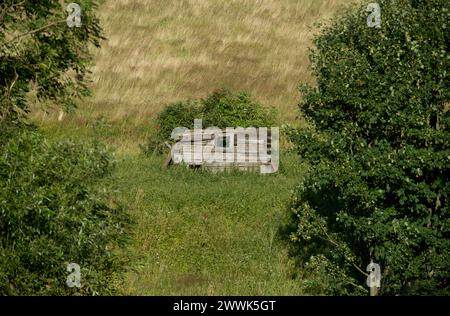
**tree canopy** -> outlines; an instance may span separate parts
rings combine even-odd
[[[300,131],[293,136],[302,156],[310,162],[311,170],[300,186],[292,205],[292,219],[290,225],[290,239],[301,263],[317,278],[309,283],[315,291],[338,294],[366,294],[366,267],[372,260],[382,267],[381,294],[450,294],[450,208],[449,203],[450,183],[450,81],[449,33],[450,3],[446,0],[380,0],[381,24],[379,28],[367,26],[367,3],[350,8],[346,13],[321,31],[315,39],[311,57],[313,70],[318,85],[302,87],[303,99],[300,108],[312,127]]]
[[[90,46],[99,47],[102,33],[95,11],[97,7],[97,2],[90,0],[81,0],[77,1],[81,9],[81,25],[69,27],[67,20],[73,12],[67,11],[67,4],[63,1],[45,0],[41,1],[25,0],[4,0],[0,7],[0,121],[17,120],[24,117],[29,110],[27,94],[33,90],[40,101],[50,100],[66,108],[73,107],[75,98],[88,95],[87,80],[88,68],[91,58],[89,51]]]

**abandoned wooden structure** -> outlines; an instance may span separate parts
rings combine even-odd
[[[227,128],[213,132],[207,129],[186,130],[178,135],[175,142],[171,147],[169,155],[164,164],[165,169],[171,164],[184,164],[189,167],[205,168],[212,171],[223,171],[228,169],[251,170],[259,170],[260,173],[273,173],[278,171],[279,155],[278,149],[279,145],[279,133],[277,128],[268,129],[266,128]]]

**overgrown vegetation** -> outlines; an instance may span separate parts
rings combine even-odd
[[[68,15],[64,2],[56,1],[23,1],[5,0],[0,6],[0,120],[17,120],[25,117],[30,110],[30,104],[26,94],[31,93],[41,102],[50,101],[66,109],[72,109],[75,105],[74,100],[79,97],[89,95],[89,90],[87,86],[87,69],[92,59],[89,46],[99,47],[102,37],[101,30],[95,12],[97,6],[96,1],[88,0],[77,1],[79,5],[83,7],[82,22],[81,27],[69,28],[65,21]]]
[[[75,143],[69,140],[48,144],[37,131],[22,130],[0,146],[0,267],[0,295],[35,295],[110,294],[114,287],[114,278],[121,267],[121,261],[112,253],[115,247],[125,241],[124,234],[129,219],[122,208],[115,206],[108,193],[109,189],[98,181],[111,173],[114,160],[104,146],[96,143]],[[67,265],[73,262],[81,266],[81,289],[66,287]]]
[[[90,0],[77,1],[83,8],[81,28],[69,28],[66,23],[65,5],[59,1],[9,1],[0,3],[0,207],[0,295],[92,295],[113,293],[115,285],[114,278],[122,265],[114,251],[125,240],[124,233],[130,221],[124,211],[114,203],[107,187],[101,185],[100,180],[110,174],[113,166],[112,157],[105,146],[90,142],[73,142],[68,139],[51,144],[33,127],[26,122],[33,96],[43,104],[50,102],[67,109],[75,107],[74,99],[89,94],[87,86],[87,69],[91,60],[89,45],[98,46],[101,38],[101,30],[95,15],[96,3]],[[81,288],[71,288],[66,285],[68,263],[77,263],[81,268]]]
[[[171,134],[174,129],[178,127],[194,128],[194,119],[202,119],[203,128],[210,127],[226,128],[227,127],[269,127],[273,125],[275,120],[275,113],[263,106],[248,94],[244,92],[234,93],[227,89],[219,89],[212,93],[205,99],[194,101],[178,102],[173,104],[169,104],[162,112],[157,115],[156,122],[156,133],[152,135],[144,151],[148,153],[159,152],[166,152],[168,149],[165,143],[171,141]]]
[[[172,102],[198,96],[222,84],[249,91],[264,103],[276,107],[283,122],[294,119],[293,102],[298,81],[313,83],[305,60],[311,32],[308,26],[333,14],[345,0],[217,1],[106,1],[99,13],[109,39],[97,53],[93,76],[94,97],[81,105],[77,113],[65,116],[62,121],[35,113],[48,139],[22,125],[29,107],[26,97],[73,107],[74,97],[88,94],[86,74],[90,61],[88,42],[97,46],[101,35],[92,0],[81,0],[83,28],[69,29],[65,23],[66,13],[58,1],[4,1],[0,5],[0,185],[0,294],[109,294],[114,290],[113,271],[120,272],[121,263],[115,255],[128,223],[126,214],[112,203],[107,182],[118,186],[118,194],[137,221],[131,243],[120,257],[134,260],[121,288],[127,294],[247,295],[366,294],[364,269],[371,259],[382,265],[382,294],[448,294],[449,248],[449,158],[448,5],[442,0],[378,0],[382,9],[382,29],[368,29],[366,6],[350,11],[317,38],[312,60],[318,86],[305,88],[301,110],[313,128],[291,133],[302,157],[310,164],[309,174],[294,193],[287,232],[300,267],[295,270],[275,236],[290,189],[303,177],[304,165],[282,152],[280,173],[268,177],[243,173],[214,174],[180,168],[160,171],[163,156],[139,157],[135,150],[154,129],[147,122],[162,110],[154,137],[144,150],[160,150],[175,126],[191,127],[194,118],[204,118],[204,125],[245,125],[241,111],[257,102],[247,95],[218,92],[201,101]],[[102,145],[64,140],[70,134],[81,140],[94,136],[118,147],[121,159],[113,177],[108,177],[114,164]],[[65,286],[67,262],[81,264],[82,289],[70,289]],[[43,26],[42,31],[14,38]],[[242,104],[238,113],[231,104]]]
[[[126,273],[123,289],[125,295],[304,295],[300,274],[287,254],[285,245],[277,239],[276,233],[291,193],[291,189],[302,175],[303,166],[295,154],[280,156],[285,168],[276,174],[266,176],[255,173],[234,171],[214,174],[205,170],[196,170],[184,168],[171,168],[164,171],[160,168],[165,157],[157,155],[149,157],[126,154],[119,158],[117,171],[111,180],[118,189],[118,196],[127,206],[136,222],[129,245],[126,249],[124,256],[130,258],[130,268]]]
[[[450,295],[450,208],[448,199],[450,191],[450,89],[449,74],[450,70],[448,21],[450,17],[450,3],[445,0],[378,0],[382,10],[382,25],[380,29],[367,27],[365,6],[357,6],[322,30],[315,40],[315,48],[312,53],[313,70],[318,82],[317,87],[304,87],[301,111],[315,129],[302,129],[294,136],[300,155],[312,165],[308,175],[298,188],[291,209],[292,219],[287,228],[295,256],[305,271],[305,285],[309,293],[340,294],[365,294],[365,268],[372,260],[380,265],[382,270],[381,294],[436,295]]]

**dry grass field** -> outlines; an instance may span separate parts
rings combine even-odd
[[[136,142],[144,141],[151,125],[150,121],[167,103],[188,99],[201,98],[222,86],[249,92],[264,104],[278,109],[280,121],[293,121],[297,115],[296,106],[299,100],[298,86],[302,82],[312,82],[309,70],[308,52],[316,23],[324,23],[350,0],[229,0],[225,1],[209,0],[115,0],[104,2],[100,8],[101,23],[107,38],[102,44],[102,48],[95,51],[95,65],[92,69],[92,80],[93,98],[81,101],[77,114],[65,118],[66,124],[82,125],[97,117],[104,117],[112,124],[119,124],[120,133],[111,141],[121,149],[136,149]],[[49,116],[35,115],[35,117],[48,121]],[[56,121],[58,111],[49,117]]]
[[[106,2],[102,9],[102,22],[108,40],[97,54],[93,77],[95,94],[92,106],[98,111],[105,111],[105,106],[115,120],[130,115],[140,119],[150,116],[168,102],[201,97],[222,85],[249,91],[265,104],[278,107],[283,117],[292,117],[292,111],[298,101],[297,87],[300,82],[311,82],[311,77],[308,70],[308,50],[314,23],[326,20],[345,1],[341,0],[283,0],[279,1],[237,0],[224,1],[202,0],[167,1],[162,0],[118,0]]]
[[[162,108],[165,103],[186,99],[203,97],[221,85],[249,91],[265,104],[279,108],[282,117],[294,118],[295,105],[298,101],[297,87],[300,81],[310,82],[311,78],[308,69],[308,49],[315,22],[326,21],[346,0],[281,0],[277,1],[257,0],[186,0],[180,1],[150,0],[116,0],[106,2],[101,11],[102,22],[108,39],[97,53],[93,79],[95,95],[91,106],[93,111],[108,112],[114,120],[130,115],[137,120],[146,119]]]

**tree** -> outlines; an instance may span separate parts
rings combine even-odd
[[[310,162],[311,168],[299,187],[291,208],[291,221],[287,227],[294,253],[311,277],[305,283],[312,291],[329,294],[365,294],[366,267],[372,260],[380,265],[382,270],[381,294],[450,294],[450,208],[449,204],[450,182],[450,130],[449,33],[450,3],[446,0],[379,0],[381,11],[381,28],[368,27],[366,5],[351,6],[347,12],[321,31],[314,41],[315,46],[311,54],[312,68],[317,80],[317,87],[304,86],[300,109],[310,123],[311,128],[300,130],[293,137],[303,158]]]
[[[73,107],[75,98],[88,94],[87,80],[88,68],[91,58],[89,46],[99,46],[101,30],[95,15],[96,3],[90,0],[76,0],[82,9],[80,27],[69,27],[66,20],[69,13],[64,2],[47,0],[38,1],[30,0],[19,1],[5,0],[0,5],[0,221],[0,295],[86,295],[111,294],[115,289],[115,275],[124,264],[114,252],[125,240],[129,217],[122,207],[118,207],[111,195],[111,187],[103,180],[110,175],[114,165],[114,158],[105,147],[95,142],[75,142],[68,140],[49,142],[24,120],[29,109],[28,92],[35,91],[40,100],[53,102],[67,108]],[[65,283],[74,264],[79,267],[80,282]],[[81,287],[70,287],[75,284]]]
[[[102,36],[98,20],[95,14],[97,3],[92,0],[81,0],[77,1],[81,9],[81,27],[69,27],[67,19],[71,13],[67,11],[67,4],[63,1],[4,0],[0,6],[0,122],[21,120],[29,110],[27,102],[27,94],[33,89],[41,101],[50,100],[66,108],[73,107],[75,98],[87,95],[89,91],[86,85],[87,81],[88,67],[91,60],[89,45],[99,47]]]

